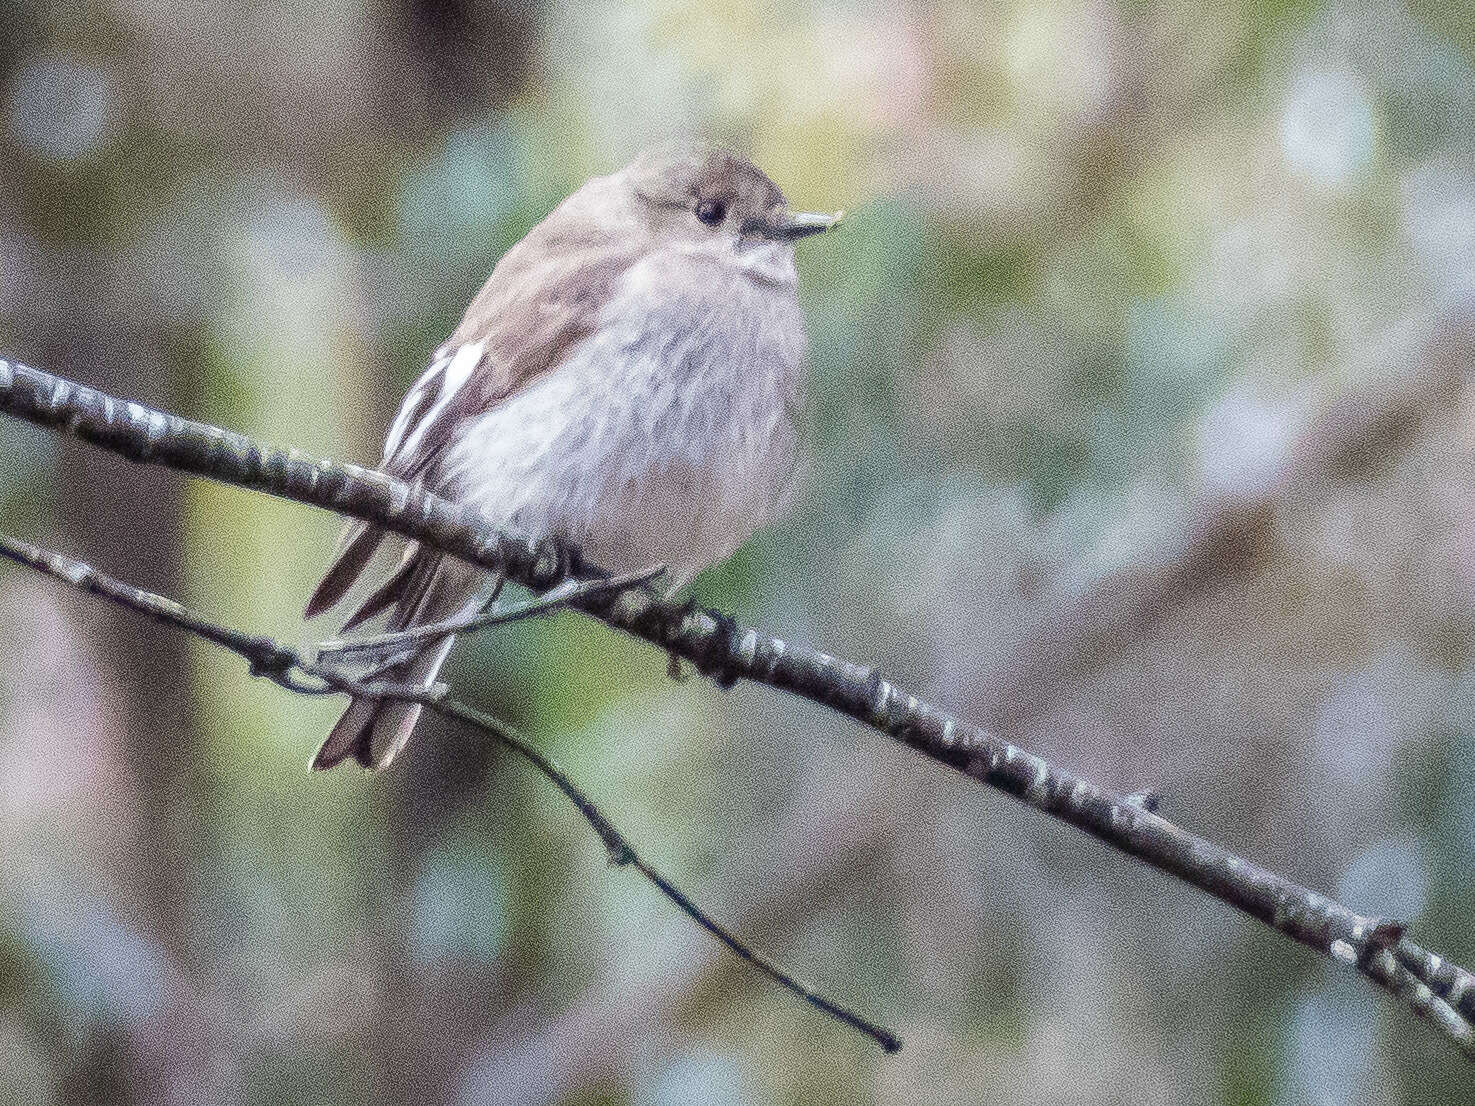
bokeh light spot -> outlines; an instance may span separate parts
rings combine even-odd
[[[116,109],[117,87],[109,74],[95,66],[57,55],[42,55],[21,66],[13,81],[7,119],[13,137],[23,146],[43,156],[64,161],[74,161],[98,152],[108,139]]]
[[[1289,166],[1299,175],[1325,185],[1342,186],[1368,165],[1373,155],[1375,129],[1372,108],[1365,85],[1354,73],[1341,70],[1319,70],[1306,73],[1287,92],[1280,120],[1281,148]]]
[[[1406,920],[1416,918],[1423,910],[1427,900],[1428,884],[1423,851],[1417,839],[1404,835],[1382,839],[1360,852],[1346,869],[1338,885],[1337,898],[1352,908],[1373,915]]]
[[[465,956],[484,961],[495,961],[503,950],[507,929],[507,897],[504,875],[485,851],[468,842],[454,841],[433,852],[424,863],[413,892],[413,948],[422,963],[450,956]]]

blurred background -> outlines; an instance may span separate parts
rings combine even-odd
[[[748,152],[801,207],[855,211],[843,232],[804,244],[799,263],[812,340],[812,434],[795,511],[697,584],[697,595],[779,635],[833,649],[1116,790],[1159,789],[1167,817],[1362,911],[1406,918],[1416,940],[1471,967],[1475,956],[1475,392],[1475,16],[1458,0],[1321,4],[719,2],[555,3],[76,0],[0,6],[0,353],[131,398],[321,454],[372,464],[398,400],[502,252],[578,184],[669,135],[704,134]],[[667,873],[760,948],[906,1038],[890,1059],[741,966],[632,873],[609,869],[597,838],[546,782],[483,741],[433,720],[386,774],[304,769],[339,708],[255,681],[230,657],[8,567],[0,572],[0,1097],[9,1102],[848,1103],[1446,1103],[1475,1100],[1475,1073],[1441,1037],[1349,972],[1153,871],[819,709],[759,688],[669,682],[663,655],[569,615],[464,642],[447,673],[457,694],[531,731]],[[338,529],[329,515],[123,462],[11,420],[0,420],[0,529],[52,546],[243,627],[304,641],[333,631],[299,616]]]

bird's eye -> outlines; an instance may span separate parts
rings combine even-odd
[[[695,212],[697,219],[702,223],[710,226],[721,222],[725,217],[727,209],[724,203],[714,200],[703,200],[697,205]]]

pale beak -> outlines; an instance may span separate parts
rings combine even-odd
[[[829,230],[841,223],[846,216],[843,211],[830,214],[783,211],[776,212],[767,219],[749,221],[742,226],[742,234],[786,241],[792,241]]]

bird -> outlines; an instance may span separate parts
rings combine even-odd
[[[749,160],[723,146],[679,141],[650,149],[620,170],[585,182],[502,256],[456,327],[406,394],[386,435],[379,471],[479,510],[491,524],[578,549],[584,561],[616,574],[663,564],[672,594],[703,569],[723,560],[776,515],[792,483],[804,406],[807,336],[797,292],[795,242],[836,226],[845,215],[792,211],[779,187]],[[346,632],[389,609],[386,631],[405,631],[474,613],[490,599],[491,575],[477,567],[411,542],[397,565],[343,623]],[[384,768],[405,747],[420,714],[420,704],[356,695],[318,750],[311,766],[326,769],[350,757],[368,768]],[[308,619],[337,605],[366,569],[386,533],[358,521],[346,528],[336,556],[305,606]],[[417,641],[413,653],[378,673],[379,679],[416,686],[432,684],[453,645],[448,637]]]

